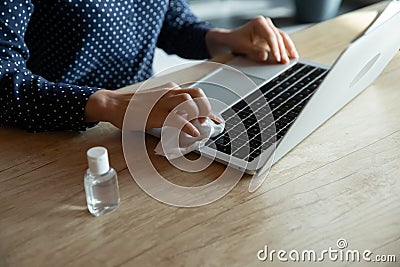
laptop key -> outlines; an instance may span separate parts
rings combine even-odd
[[[255,150],[261,147],[262,143],[260,139],[256,138],[252,138],[254,139],[251,139],[249,143],[250,145],[251,150]]]
[[[245,159],[249,154],[249,148],[245,146],[233,152],[233,156],[241,159]]]
[[[257,123],[258,123],[258,122],[257,118],[253,115],[252,115],[248,117],[243,121],[244,125],[249,126],[253,125]]]
[[[258,149],[255,150],[251,153],[250,154],[248,158],[249,163],[250,162],[252,161],[260,155],[261,155],[262,151],[259,147]]]
[[[242,139],[243,138],[237,137],[239,138],[236,138],[231,141],[231,145],[234,150],[237,149],[241,148],[243,146],[247,143],[247,141]]]

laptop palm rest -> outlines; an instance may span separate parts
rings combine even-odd
[[[244,98],[249,92],[253,91],[259,85],[264,82],[264,79],[252,76],[249,76],[237,70],[226,65],[222,66],[205,77],[200,81],[195,83],[190,87],[198,87],[202,89],[210,101],[214,113],[219,113],[239,100]]]

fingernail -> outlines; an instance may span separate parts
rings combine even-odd
[[[200,136],[200,132],[196,129],[194,129],[193,132],[193,136],[196,137]]]
[[[202,117],[198,118],[198,121],[201,123],[199,124],[203,124],[206,120],[206,117]]]
[[[281,62],[281,58],[280,54],[276,54],[275,57],[277,62]]]
[[[290,62],[290,60],[288,56],[289,55],[285,55],[285,62],[288,63]]]
[[[294,54],[295,58],[299,58],[299,55],[297,51],[295,49]]]
[[[216,124],[221,124],[222,122],[220,119],[216,118],[215,117],[214,122],[218,123]]]
[[[209,117],[214,123],[220,124],[222,123],[221,119],[217,116],[213,114],[210,114]]]

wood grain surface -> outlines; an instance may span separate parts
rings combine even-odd
[[[375,254],[397,255],[397,263],[375,263],[376,266],[400,266],[400,101],[399,78],[400,58],[398,54],[379,78],[367,89],[275,165],[261,188],[252,194],[248,192],[249,179],[246,175],[231,192],[219,201],[198,208],[177,208],[160,203],[144,193],[133,180],[128,170],[123,156],[120,131],[105,123],[82,133],[64,132],[31,134],[18,129],[0,128],[0,266],[311,266],[309,262],[300,263],[273,261],[259,262],[256,253],[267,245],[269,249],[299,250],[312,249],[319,251],[331,247],[335,249],[338,238],[345,238],[349,249],[370,250]],[[302,57],[331,65],[351,40],[367,26],[383,5],[378,4],[317,25],[292,35]],[[108,147],[111,164],[118,172],[122,205],[110,214],[95,218],[87,211],[82,176],[87,167],[85,150],[96,145]],[[216,178],[225,167],[217,162],[204,172],[191,174],[176,170],[162,157],[150,155],[154,165],[173,182],[184,185],[204,184]],[[189,74],[195,79],[205,74],[197,66],[177,73],[155,78],[152,82],[178,81]],[[317,266],[370,266],[364,262],[325,261]],[[157,141],[149,137],[148,144],[150,151]],[[215,59],[221,63],[230,57]],[[123,90],[135,90],[136,84]]]

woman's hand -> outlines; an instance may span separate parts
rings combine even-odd
[[[130,114],[129,118],[135,119],[129,122],[129,129],[134,130],[147,130],[153,128],[159,128],[165,125],[174,126],[195,137],[200,135],[199,131],[190,121],[197,118],[203,118],[211,115],[211,107],[209,102],[203,91],[198,88],[191,88],[183,89],[174,83],[170,83],[165,85],[147,90],[143,90],[133,93],[124,93],[116,91],[104,90],[97,91],[88,100],[85,111],[85,120],[89,122],[106,121],[121,129],[122,129],[125,114],[128,108],[135,112]],[[145,129],[140,125],[145,125]]]
[[[239,28],[232,30],[220,29],[216,28],[209,31],[206,36],[206,40],[209,51],[212,56],[214,56],[219,52],[227,49],[236,54],[242,54],[256,61],[267,61],[283,63],[288,63],[290,59],[298,58],[298,53],[293,42],[289,36],[281,30],[275,27],[270,18],[259,16]]]

